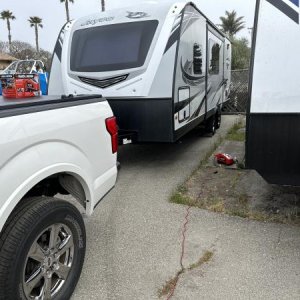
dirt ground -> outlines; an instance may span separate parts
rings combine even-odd
[[[300,226],[300,188],[270,185],[258,174],[255,171],[242,169],[244,157],[244,143],[243,138],[244,129],[237,126],[213,153],[208,160],[204,162],[172,196],[171,201],[176,203],[189,205],[213,211],[255,220],[277,222],[296,225]],[[229,153],[238,159],[239,163],[230,168],[218,165],[214,161],[214,153]]]

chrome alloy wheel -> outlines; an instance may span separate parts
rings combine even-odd
[[[28,300],[48,300],[53,298],[63,287],[69,275],[73,263],[74,251],[74,242],[71,230],[66,224],[54,224],[47,228],[40,233],[28,252],[25,263],[23,275],[23,290]]]

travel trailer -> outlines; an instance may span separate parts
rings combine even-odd
[[[88,16],[66,24],[60,34],[55,47],[49,85],[49,94],[73,94],[101,94],[107,98],[117,119],[121,134],[130,136],[133,142],[174,142],[199,124],[205,123],[208,130],[212,133],[220,126],[222,105],[227,101],[230,92],[231,68],[231,42],[194,4],[183,1],[177,3],[150,1],[134,7],[109,11]]]
[[[250,98],[247,121],[246,158],[246,167],[257,170],[269,183],[300,186],[300,174],[299,170],[300,162],[300,77],[299,73],[300,67],[300,62],[297,58],[300,52],[299,0],[257,0],[253,42],[253,47],[250,80]]]

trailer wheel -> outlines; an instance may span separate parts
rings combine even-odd
[[[86,243],[86,238],[84,222],[80,213],[75,207],[68,202],[53,198],[40,197],[24,199],[22,204],[18,206],[8,220],[0,237],[0,300],[35,299],[41,299],[46,300],[51,299],[60,300],[69,299],[73,292],[80,276],[84,260]]]
[[[221,110],[218,110],[217,114],[216,112],[216,118],[215,116],[216,120],[216,129],[219,129],[221,126],[222,117]]]
[[[206,132],[212,136],[214,136],[216,132],[216,115],[215,115],[211,117],[206,121],[206,127],[205,125]]]

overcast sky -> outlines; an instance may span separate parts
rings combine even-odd
[[[52,52],[56,39],[61,27],[65,23],[66,19],[64,4],[57,0],[32,0],[28,1],[20,0],[0,0],[0,11],[5,10],[10,10],[14,13],[16,20],[11,22],[12,30],[12,38],[15,40],[20,40],[28,42],[34,45],[34,29],[29,27],[28,18],[31,16],[40,16],[43,20],[44,28],[40,30],[40,46],[43,48]],[[245,16],[246,28],[252,27],[254,15],[255,0],[196,0],[194,1],[202,11],[205,14],[214,22],[218,24],[220,15],[224,15],[225,10],[236,10],[238,15]],[[101,10],[101,0],[75,0],[74,4],[70,3],[70,14],[72,19],[87,15]],[[145,0],[106,0],[106,6],[107,10],[138,4]],[[0,40],[7,41],[7,31],[6,22],[0,19]],[[244,29],[240,34],[241,36],[250,37],[248,29]]]

